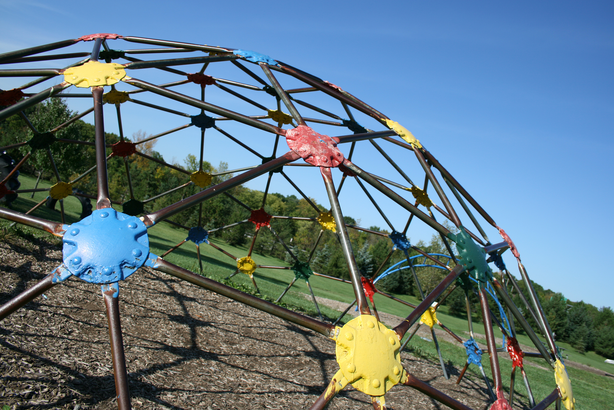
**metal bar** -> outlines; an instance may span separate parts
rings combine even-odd
[[[292,101],[298,104],[311,109],[325,115],[336,119],[340,121],[344,120],[343,119],[335,114],[331,113],[316,106],[300,100],[290,97]],[[286,89],[286,93],[290,93],[291,91]],[[337,125],[341,125],[342,126],[343,124],[334,123]]]
[[[446,228],[430,218],[416,207],[394,192],[382,184],[370,174],[364,171],[347,159],[342,163],[359,177],[364,180],[405,209],[409,211],[421,220],[438,232],[446,236],[450,233]]]
[[[342,248],[349,270],[351,280],[359,310],[363,314],[370,315],[371,313],[368,305],[366,299],[362,285],[360,275],[354,256],[351,243],[347,231],[332,179],[332,174],[330,168],[320,168],[331,206],[331,211],[335,220],[337,225],[337,229]]]
[[[406,372],[406,377],[402,384],[409,386],[421,392],[447,406],[454,409],[461,410],[471,410],[470,408],[450,397],[441,392],[428,384],[418,379],[412,375]]]
[[[237,259],[237,258],[233,256],[233,255],[214,244],[210,241],[209,245],[226,255],[230,257],[231,258],[236,261]]]
[[[535,407],[535,401],[529,382],[525,371],[523,367],[521,367],[521,371],[527,392],[528,397],[530,406]],[[510,405],[512,404],[510,399]]]
[[[9,173],[0,183],[0,185],[4,184],[10,180],[19,170],[19,169],[27,159],[31,156],[31,152],[28,152],[14,167]]]
[[[417,306],[410,303],[385,292],[381,291],[376,288],[376,292],[382,295],[383,296],[396,301],[410,307],[415,309]]]
[[[403,351],[408,343],[410,342],[413,337],[417,332],[421,326],[421,322],[419,322],[406,340],[402,344],[400,348],[400,351]],[[402,339],[403,338],[399,339],[402,340]]]
[[[318,236],[314,244],[307,260],[307,263],[310,263],[321,238],[323,235],[324,230],[322,229],[320,229]]]
[[[305,125],[305,121],[292,102],[289,96],[281,86],[267,64],[261,63],[259,65],[264,72],[271,83],[277,94],[282,100],[292,116],[296,120],[299,125]]]
[[[251,212],[253,210],[249,206],[238,199],[231,194],[227,192],[224,192],[225,195],[242,207]]]
[[[160,137],[167,135],[180,130],[185,129],[193,125],[190,124],[185,124],[187,125],[180,126],[170,130],[157,134],[139,141],[133,143],[136,145],[141,144]]]
[[[279,303],[281,300],[297,280],[297,279],[296,275],[291,282],[285,289],[282,293],[275,301],[275,303]]]
[[[22,213],[12,210],[6,208],[0,207],[0,217],[6,219],[49,232],[55,236],[62,237],[65,231],[62,224]]]
[[[339,136],[333,137],[338,140],[338,143],[346,143],[367,140],[371,140],[375,138],[381,138],[397,134],[393,131],[389,130],[373,132],[366,133],[354,134]]]
[[[431,326],[431,332],[434,344],[439,357],[440,362],[445,379],[449,379],[449,376],[445,366],[445,362],[444,362],[436,336],[434,329]]]
[[[113,295],[117,290],[110,286],[108,290],[103,291],[103,294],[107,312],[113,366],[118,408],[120,410],[127,410],[131,408],[124,351],[121,328],[118,297]]]
[[[502,390],[502,382],[495,339],[488,302],[486,294],[486,290],[480,287],[478,290],[480,301],[484,326],[490,361],[491,368],[495,389],[497,396]]]
[[[526,308],[529,312],[534,320],[540,327],[543,335],[545,332],[541,327],[540,321],[538,319],[533,309],[527,300],[520,287],[515,279],[507,269],[505,269],[505,273],[513,287],[516,291],[521,299],[524,303]]]
[[[152,92],[197,108],[212,112],[235,120],[242,123],[276,134],[285,135],[285,130],[279,128],[265,122],[259,121],[243,115],[209,103],[204,102],[199,100],[146,82],[138,79],[131,78],[122,80],[136,87]]]
[[[216,86],[222,90],[232,95],[261,109],[268,112],[268,108],[239,93],[224,86],[216,82]]]
[[[182,173],[187,175],[191,175],[191,173],[182,168],[179,167],[168,163],[162,160],[160,160],[144,153],[137,151],[136,150],[136,154],[145,158],[146,158],[151,161],[156,162],[160,164],[168,167]]]
[[[481,215],[484,219],[492,225],[496,226],[495,221],[490,216],[456,180],[435,158],[430,152],[424,149],[422,151],[427,160],[436,168],[437,168],[444,178],[448,179],[465,198]]]
[[[124,53],[129,54],[147,54],[166,53],[181,52],[181,53],[198,51],[197,50],[181,48],[173,47],[175,48],[163,48],[141,49],[136,49],[124,50]]]
[[[232,63],[248,75],[261,84],[265,86],[269,86],[266,82],[253,72],[241,64],[237,60],[233,60]]]
[[[462,197],[454,186],[448,179],[444,177],[444,180],[452,192],[475,226],[486,241],[490,242],[487,235],[465,202]]]
[[[390,221],[382,210],[363,184],[360,180],[361,179],[356,179],[356,181],[362,189],[363,191],[377,210],[388,225],[392,231],[395,231],[394,227]]]
[[[437,324],[452,337],[457,341],[462,344],[463,342],[463,340],[450,329],[448,328],[439,321],[438,320]]]
[[[415,186],[415,185],[411,179],[406,174],[396,163],[376,142],[371,139],[370,138],[370,143],[376,148],[381,155],[385,157],[388,161],[399,173],[408,182],[413,186]]]
[[[173,188],[165,192],[155,196],[142,201],[143,203],[147,203],[155,200],[171,193],[175,192],[188,186],[192,184],[192,180],[188,182],[179,186],[175,188]]]
[[[155,263],[155,269],[227,297],[258,309],[315,331],[328,337],[332,337],[334,330],[334,326],[300,314],[281,307],[269,302],[204,277],[193,273],[168,262],[158,258]]]
[[[42,294],[57,284],[53,282],[54,273],[49,274],[42,280],[35,285],[27,289],[4,304],[0,308],[0,321],[6,317],[18,309]]]
[[[319,318],[323,321],[324,320],[323,318],[319,307],[315,296],[311,286],[308,280],[306,280],[306,283],[309,289],[313,301],[318,313]]]
[[[332,326],[336,326],[339,322],[349,311],[354,305],[355,305],[356,301],[355,299],[341,314],[335,321]]]
[[[49,68],[44,68],[46,69],[40,68],[42,69],[12,69],[0,70],[0,77],[15,77],[38,76],[56,76],[61,74],[61,70],[57,69]]]
[[[213,46],[195,44],[193,43],[188,43],[172,41],[132,36],[122,36],[122,39],[126,41],[131,42],[147,44],[164,46],[176,48],[182,48],[190,50],[198,50],[208,52],[231,52],[231,50],[225,48]]]
[[[309,410],[323,410],[327,405],[348,383],[340,369],[333,377],[328,385],[322,394],[318,398],[310,408]]]
[[[183,117],[190,117],[190,115],[189,114],[163,107],[151,103],[138,100],[131,98],[130,97],[130,102],[140,105],[155,109],[173,114]],[[192,126],[192,124],[188,124],[188,125],[183,126],[176,129],[176,130]],[[142,141],[138,141],[138,143],[142,143],[147,141],[143,140]]]
[[[495,279],[493,279],[492,284],[499,298],[503,300],[521,326],[532,341],[537,349],[550,365],[554,369],[554,364],[550,355],[546,350],[544,346],[535,333],[522,314],[515,305],[509,296],[504,290],[501,284]]]
[[[79,39],[70,39],[38,46],[0,54],[0,62],[7,60],[14,59],[44,52],[66,47],[76,43],[80,41]]]
[[[102,38],[96,38],[94,41],[94,46],[92,47],[92,51],[90,56],[90,60],[93,61],[98,61],[99,58],[100,48],[102,44],[103,40]]]
[[[124,65],[125,69],[163,68],[170,66],[186,65],[209,62],[217,62],[233,60],[240,57],[233,55],[225,55],[223,56],[206,56],[186,58],[170,59],[162,60],[140,61],[131,62]],[[125,58],[129,60],[137,60],[135,59]]]
[[[560,397],[559,391],[556,387],[553,392],[549,395],[541,402],[531,409],[532,410],[545,410]]]
[[[162,258],[179,248],[182,245],[187,242],[187,239],[186,239],[169,249],[160,256]]]
[[[264,91],[262,88],[252,85],[239,82],[231,80],[220,78],[214,78],[216,81],[216,83],[220,83],[225,84],[232,85],[243,88],[249,89],[255,91]]]
[[[421,285],[412,263],[411,264],[411,260],[407,251],[404,251],[408,265],[412,273],[415,282],[422,300],[424,300],[425,296]]]
[[[384,115],[348,93],[340,91],[322,82],[322,80],[301,70],[284,63],[278,61],[279,67],[282,71],[306,83],[352,107],[370,116],[379,120],[386,117]]]
[[[449,201],[442,188],[435,176],[431,168],[427,163],[420,149],[414,148],[413,150],[417,158],[420,163],[433,186],[444,205],[447,211],[450,215],[452,221],[458,228],[462,225],[460,220],[454,209]]]
[[[464,270],[464,266],[460,264],[456,266],[423,301],[419,304],[417,308],[410,313],[405,320],[393,329],[396,332],[400,339],[402,339],[406,332],[421,316],[432,304],[457,278]]]
[[[298,186],[290,179],[288,175],[283,172],[283,170],[280,172],[286,179],[297,191],[315,210],[318,214],[318,216],[321,212],[320,208],[319,208],[310,200],[308,196],[306,196]]]
[[[66,82],[62,82],[38,93],[26,99],[24,99],[11,106],[7,107],[0,111],[0,120],[6,119],[10,116],[34,105],[48,98],[52,97],[72,85]]]
[[[0,61],[0,64],[16,64],[29,62],[46,61],[62,59],[76,58],[81,57],[86,57],[91,55],[91,53],[83,52],[79,52],[77,53],[70,53],[50,55],[39,56],[33,57],[26,57],[14,59]]]
[[[97,170],[97,200],[96,209],[111,208],[109,197],[107,167],[103,109],[103,97],[104,87],[92,87],[92,94],[94,103],[95,135],[96,160]]]
[[[214,130],[215,129],[222,134],[233,141],[253,154],[257,156],[261,159],[264,159],[265,157],[257,152],[247,145],[235,138],[227,132],[216,126],[214,126]]]
[[[519,258],[517,258],[518,266],[522,277],[529,292],[529,296],[537,314],[539,321],[536,323],[540,323],[542,328],[545,333],[545,337],[550,348],[552,354],[556,356],[557,350],[555,343],[553,335],[545,315],[542,307],[540,303],[531,281],[529,278],[525,268]]]
[[[5,147],[0,147],[0,151],[5,151],[10,149],[17,148],[23,146],[28,145],[28,141],[20,143],[4,146]]]

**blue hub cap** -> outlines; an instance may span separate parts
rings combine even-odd
[[[123,280],[133,273],[145,263],[149,254],[149,244],[146,227],[142,221],[136,217],[127,215],[110,208],[93,211],[91,215],[69,226],[63,238],[63,260],[64,264],[72,274],[87,282],[98,284],[107,284]]]

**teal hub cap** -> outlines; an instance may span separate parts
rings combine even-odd
[[[447,236],[456,243],[456,247],[459,253],[461,263],[473,278],[483,283],[485,283],[493,278],[491,269],[486,260],[486,254],[484,250],[474,242],[470,235],[466,231],[461,225],[460,230],[456,235],[451,233]]]
[[[303,279],[307,281],[312,274],[313,276],[313,272],[308,263],[297,261],[292,267],[292,269],[297,279]]]
[[[146,226],[140,219],[117,211],[111,208],[94,211],[91,215],[69,226],[63,238],[63,261],[65,266],[72,274],[89,283],[106,284],[117,282],[125,279],[145,263],[149,254],[149,245]]]

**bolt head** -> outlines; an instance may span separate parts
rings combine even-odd
[[[373,387],[375,388],[379,388],[381,386],[381,382],[377,379],[373,379],[372,384]]]
[[[396,343],[396,341],[394,337],[392,336],[388,338],[390,339],[389,340],[390,344],[394,346]]]
[[[131,222],[128,224],[128,228],[132,229],[136,229],[137,228],[137,224],[135,222]]]
[[[372,321],[368,321],[367,323],[367,327],[372,328],[376,327],[375,326],[375,325]]]
[[[132,254],[136,257],[140,257],[142,255],[142,251],[140,249],[136,248],[137,249],[133,249]]]
[[[354,373],[356,370],[356,368],[354,364],[350,363],[351,364],[348,364],[346,368],[349,373]]]
[[[400,371],[400,370],[396,365],[393,369],[393,374],[395,375],[399,375]]]
[[[100,212],[100,217],[103,218],[107,218],[109,215],[109,213],[107,212],[102,212],[101,214]]]
[[[346,332],[346,336],[345,334],[347,340],[350,341],[354,339],[354,335],[352,333],[348,332],[347,334]]]
[[[75,236],[79,234],[80,230],[77,228],[73,228],[75,229],[71,230],[70,234],[73,236]]]
[[[114,271],[112,267],[105,267],[102,269],[102,273],[107,276],[112,275]]]
[[[80,265],[82,261],[82,259],[81,258],[77,256],[78,257],[74,257],[71,261],[73,265]]]

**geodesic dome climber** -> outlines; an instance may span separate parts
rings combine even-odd
[[[39,283],[17,295],[0,307],[0,319],[72,276],[101,287],[107,310],[119,409],[131,408],[118,303],[121,282],[145,267],[171,275],[312,330],[334,340],[339,369],[312,408],[321,410],[348,384],[370,397],[374,408],[385,408],[385,394],[397,385],[408,386],[454,409],[467,409],[465,405],[417,378],[404,368],[399,354],[413,324],[445,326],[435,317],[438,304],[457,287],[479,298],[493,380],[491,410],[512,408],[516,366],[524,373],[522,359],[524,355],[515,339],[517,324],[533,340],[536,352],[554,372],[551,394],[534,400],[524,376],[532,408],[543,409],[557,400],[568,409],[574,408],[572,389],[552,334],[514,243],[493,219],[432,154],[407,129],[339,87],[281,61],[256,53],[237,49],[112,34],[96,34],[1,54],[0,121],[16,116],[28,127],[28,134],[0,151],[20,148],[23,155],[0,183],[0,196],[23,193],[7,184],[24,164],[36,155],[51,163],[56,182],[47,190],[50,199],[60,202],[60,222],[37,216],[34,208],[24,214],[2,206],[1,218],[46,231],[63,239],[63,262]],[[295,276],[278,299],[297,281],[325,275],[312,269],[314,255],[324,234],[336,235],[340,244],[360,315],[340,327],[293,311],[188,270],[163,259],[188,241],[195,245],[198,265],[202,271],[201,246],[214,246],[222,257],[237,263],[234,273],[248,274],[256,290],[259,266],[253,255],[254,246],[267,229],[285,249],[290,264],[265,268],[293,271]],[[386,259],[399,252],[420,290],[421,302],[416,306],[409,304],[407,318],[391,329],[380,321],[372,298],[378,278],[385,273],[382,266],[372,276],[361,275],[349,233],[352,229],[384,238],[394,244]],[[128,158],[139,158],[176,171],[182,180],[174,188],[137,198],[132,187]],[[140,149],[147,141],[169,138],[187,146],[200,157],[198,169],[189,172]],[[55,96],[78,102],[86,108],[77,115],[38,127],[28,118],[28,110]],[[286,220],[309,224],[319,231],[310,251],[301,256],[276,232],[275,223]],[[255,225],[247,255],[238,255],[211,242],[208,235],[243,224]],[[187,238],[160,256],[151,252],[148,233],[165,220],[186,230]],[[265,210],[277,185],[306,201],[312,215],[303,218]],[[57,169],[75,164],[57,164],[54,147],[89,150],[94,165],[67,180]],[[201,216],[211,200],[223,196],[240,205],[250,215],[222,225]],[[449,254],[446,261],[410,243],[407,236],[417,224],[440,236]],[[493,324],[501,328],[506,340],[504,348],[514,360],[509,399],[504,394]],[[127,122],[159,116],[167,126],[148,138],[132,141],[123,135]],[[501,253],[512,251],[531,297],[516,307],[508,291],[520,287],[503,263]],[[62,202],[73,194],[96,201],[90,214],[68,225]],[[87,141],[59,137],[62,130],[93,112],[95,140]],[[222,143],[225,148],[215,156],[240,157],[241,167],[212,173],[203,168],[203,160]],[[345,209],[378,215],[391,232],[373,231],[345,221]],[[439,267],[446,275],[430,293],[423,292],[415,270],[424,263]],[[109,189],[108,168],[117,164],[125,165],[127,198],[114,198]],[[258,206],[249,205],[232,195],[232,188],[248,183],[264,192]],[[469,340],[453,335],[468,351],[468,364],[480,364],[482,352],[473,339],[473,326],[468,312]],[[145,209],[155,200],[189,188],[196,192],[151,211]],[[171,218],[193,207],[199,216],[195,226],[185,226]],[[105,129],[116,128],[120,139],[111,145],[105,139]],[[330,202],[325,212],[311,199],[320,193]],[[491,242],[486,231],[502,235],[502,242]],[[90,177],[95,193],[79,185]],[[423,262],[410,258],[409,249],[421,254]],[[490,309],[488,298],[497,300],[499,312]],[[489,264],[495,264],[503,275],[495,277]],[[532,328],[524,316],[531,315],[538,327]],[[156,127],[161,122],[147,120]]]

